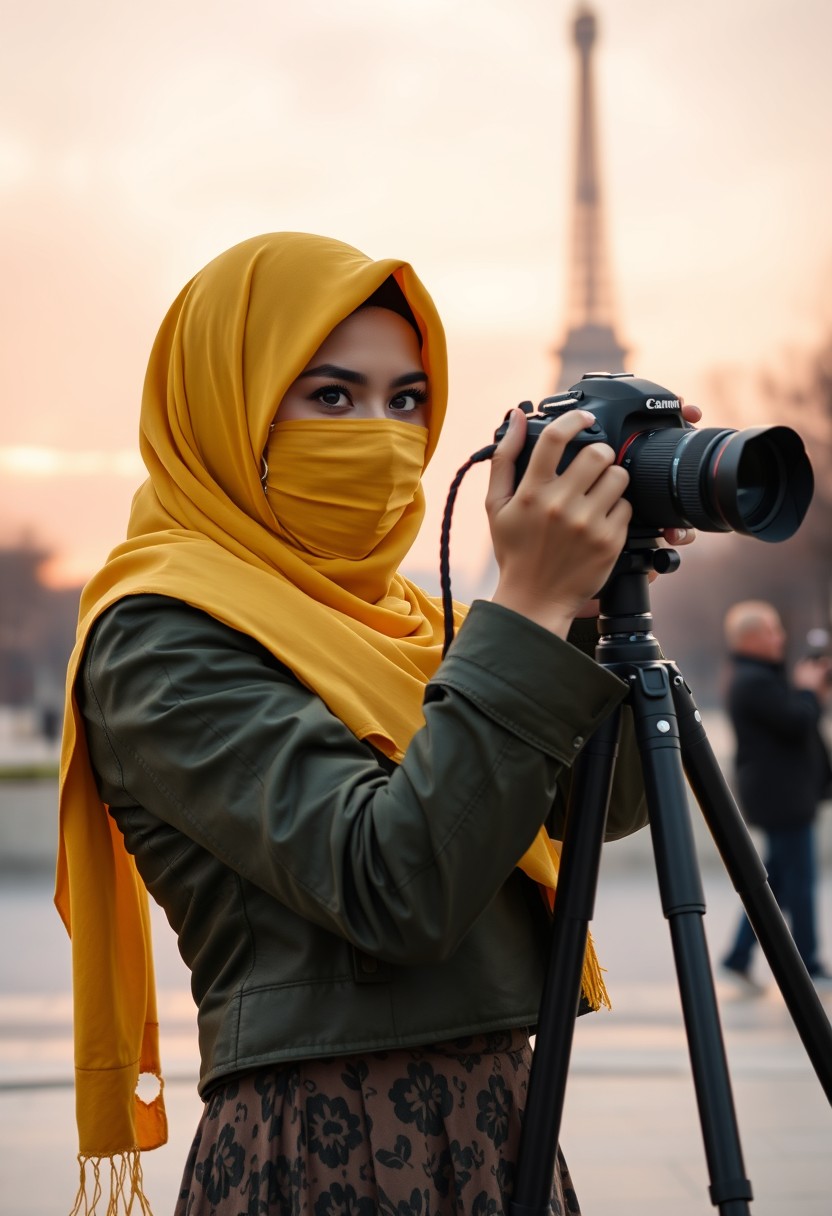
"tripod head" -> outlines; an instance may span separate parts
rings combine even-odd
[[[642,537],[630,536],[599,596],[600,608],[598,621],[599,639],[595,655],[599,662],[610,663],[624,661],[661,659],[661,652],[652,632],[653,621],[649,599],[650,572],[669,573],[679,568],[681,558],[675,549],[658,547],[655,534]]]

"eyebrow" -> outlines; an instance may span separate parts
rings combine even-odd
[[[298,379],[317,377],[329,377],[365,386],[368,378],[362,373],[330,364],[324,364],[306,370],[299,375]],[[427,383],[427,375],[422,371],[413,371],[398,376],[390,382],[390,387],[400,387],[420,382]]]

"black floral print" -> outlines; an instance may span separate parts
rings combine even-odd
[[[502,1077],[498,1075],[488,1078],[488,1089],[480,1092],[477,1098],[477,1103],[479,1110],[476,1121],[477,1128],[484,1131],[497,1149],[507,1141],[513,1102]]]
[[[261,1216],[266,1213],[270,1216],[298,1216],[301,1211],[301,1200],[305,1187],[305,1169],[303,1161],[298,1159],[292,1162],[282,1155],[276,1160],[266,1160],[258,1170],[256,1161],[252,1160],[248,1182],[240,1193],[247,1197],[247,1205],[244,1210],[245,1216]],[[239,1209],[242,1216],[244,1209]]]
[[[363,1137],[359,1129],[360,1119],[351,1114],[345,1100],[340,1097],[330,1099],[321,1094],[317,1094],[307,1102],[308,1145],[311,1151],[317,1153],[326,1166],[346,1165],[351,1150],[361,1143]]]
[[[314,1211],[314,1216],[375,1216],[375,1203],[373,1199],[366,1197],[359,1197],[353,1187],[348,1184],[344,1186],[334,1182],[328,1191],[320,1195],[315,1204]]]
[[[175,1216],[502,1216],[509,1211],[515,1183],[515,1166],[531,1056],[527,1033],[519,1029],[423,1047],[265,1068],[218,1086],[209,1096],[187,1163]],[[579,1216],[580,1210],[566,1165],[560,1153],[549,1206],[550,1216]]]
[[[451,1110],[453,1102],[445,1077],[436,1073],[429,1062],[408,1065],[408,1077],[399,1081],[391,1088],[389,1096],[393,1103],[396,1117],[403,1123],[414,1122],[419,1131],[431,1135],[437,1135],[443,1124],[443,1119]]]
[[[197,1163],[196,1168],[197,1180],[202,1184],[211,1203],[215,1205],[228,1196],[232,1187],[236,1187],[242,1181],[244,1158],[244,1151],[241,1145],[235,1143],[235,1130],[233,1125],[226,1124],[220,1133],[216,1144],[211,1146],[205,1160]]]

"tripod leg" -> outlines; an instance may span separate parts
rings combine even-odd
[[[549,1216],[551,1192],[576,1015],[579,1007],[581,978],[589,922],[592,918],[615,759],[620,731],[620,709],[590,737],[576,766],[562,850],[557,893],[554,905],[550,954],[541,1002],[535,1047],[524,1115],[511,1216]]]
[[[689,813],[675,710],[666,665],[660,662],[615,670],[631,683],[631,697],[649,810],[651,831],[664,915],[669,923],[689,1051],[710,1180],[710,1199],[724,1216],[748,1216],[752,1189],[745,1173],[726,1058],[702,919],[705,907]]]
[[[680,674],[671,667],[673,697],[678,715],[683,761],[688,780],[735,888],[739,895],[817,1075],[828,1098],[832,1103],[832,1028],[767,881],[767,875],[728,786],[718,766],[691,694]]]

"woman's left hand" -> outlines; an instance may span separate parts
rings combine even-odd
[[[659,544],[665,547],[681,547],[692,543],[696,538],[696,531],[691,528],[668,527],[661,530]],[[686,422],[694,425],[699,422],[702,416],[702,410],[696,405],[685,405],[683,399],[681,412],[683,418]],[[587,602],[577,615],[578,618],[597,616],[599,611],[599,602],[596,598]],[[652,583],[658,576],[658,572],[652,571],[648,575],[648,580]]]

